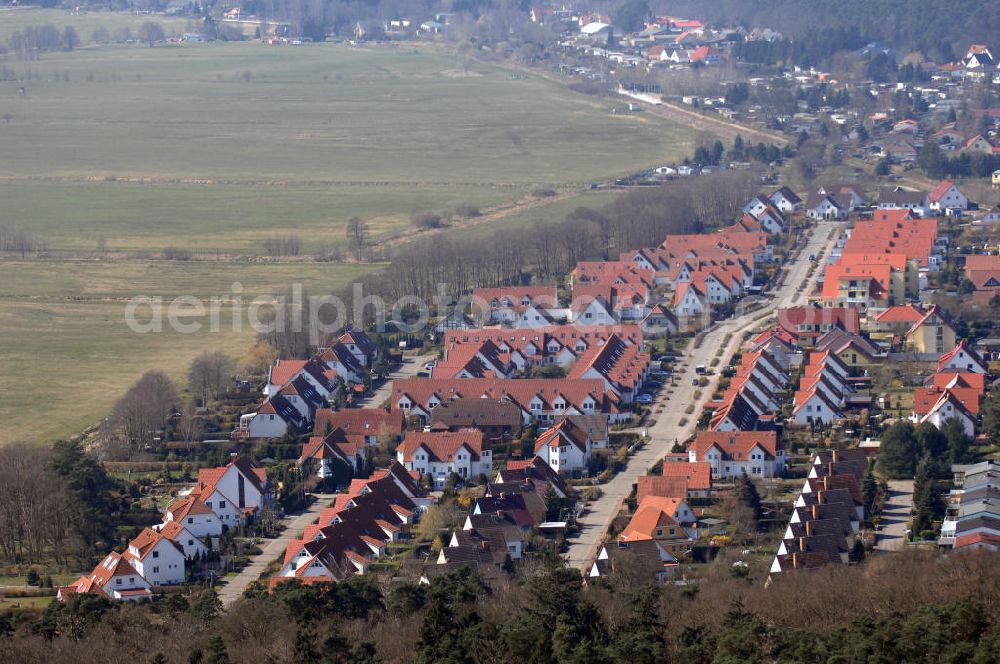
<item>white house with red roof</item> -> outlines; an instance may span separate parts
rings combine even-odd
[[[131,541],[123,556],[142,577],[153,586],[181,584],[185,581],[185,555],[182,547],[153,528],[145,528],[138,536]]]
[[[238,457],[234,452],[230,463],[223,467],[199,469],[198,480],[189,495],[198,498],[215,513],[225,527],[233,528],[252,518],[263,508],[269,505],[273,500],[265,470],[257,467],[248,458]]]
[[[206,537],[216,538],[220,536],[222,531],[222,523],[213,510],[206,505],[199,497],[189,495],[180,498],[169,505],[164,515],[164,521],[156,528],[160,529],[170,522],[176,522],[182,524],[185,529],[201,540]]]
[[[949,420],[954,419],[958,420],[969,437],[975,437],[977,419],[970,409],[954,391],[947,389],[940,394],[938,399],[928,412],[920,419],[920,423],[929,422],[941,430]]]
[[[969,200],[957,187],[951,180],[943,180],[933,189],[929,195],[929,206],[931,210],[941,212],[949,210],[967,210],[969,207]]]
[[[591,459],[594,443],[587,431],[580,427],[576,426],[570,418],[566,418],[554,426],[541,433],[535,441],[535,456],[544,460],[554,471],[564,473],[587,469]]]
[[[583,354],[572,367],[567,375],[567,379],[599,379],[604,381],[606,390],[613,390],[623,402],[631,402],[635,397],[647,378],[650,364],[650,354],[643,351],[639,345],[629,343],[613,334],[603,345],[594,347]]]
[[[751,431],[723,432],[703,431],[698,433],[688,448],[689,462],[707,462],[711,468],[711,474],[714,479],[739,477],[743,473],[752,478],[769,477],[778,477],[783,473],[786,461],[785,450],[779,445],[776,431]]]
[[[297,405],[281,394],[276,394],[264,402],[255,412],[241,415],[239,427],[233,432],[234,436],[244,437],[252,439],[279,438],[290,432],[295,435],[303,433],[309,429],[311,420],[302,413]]]
[[[299,466],[313,464],[316,475],[324,479],[335,475],[335,463],[340,462],[353,473],[357,472],[364,460],[364,452],[365,446],[347,440],[343,430],[338,428],[326,436],[313,436],[303,445],[301,454],[297,462]]]
[[[492,471],[492,453],[484,441],[484,434],[480,431],[471,429],[454,432],[435,432],[427,431],[411,433],[397,448],[397,460],[409,471],[417,471],[421,476],[429,475],[436,486],[443,487],[449,475],[453,473],[466,480],[483,474],[488,476]]]
[[[524,312],[530,308],[545,312],[560,308],[556,286],[515,286],[492,288],[475,288],[472,293],[471,306],[474,317],[490,323],[512,324],[520,318]]]
[[[362,366],[369,367],[373,365],[379,354],[379,350],[377,345],[366,333],[359,329],[355,328],[346,332],[338,338],[336,345],[341,345],[349,351]]]
[[[136,601],[151,598],[151,584],[143,578],[123,555],[112,551],[96,566],[90,575],[82,576],[71,585],[58,589],[57,598],[62,601],[66,601],[74,595],[88,593],[100,595],[113,600]]]
[[[971,347],[966,341],[962,340],[950,351],[941,356],[938,361],[937,371],[940,373],[949,371],[979,373],[985,374],[989,373],[989,368],[987,363],[978,352]]]
[[[205,543],[203,538],[198,537],[184,527],[181,522],[175,521],[169,521],[153,526],[154,529],[176,545],[180,547],[186,560],[193,560],[208,553],[210,549]]]
[[[429,420],[433,409],[443,401],[460,398],[477,398],[504,399],[519,406],[525,425],[534,421],[551,422],[565,415],[584,414],[604,414],[612,422],[628,421],[632,415],[623,409],[617,394],[607,390],[602,379],[447,379],[413,379],[394,380],[391,399],[391,409],[402,411],[405,416]]]

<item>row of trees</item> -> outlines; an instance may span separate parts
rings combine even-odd
[[[0,223],[0,252],[17,252],[23,259],[28,254],[44,249],[45,244],[43,238],[37,235],[15,225]]]
[[[34,60],[39,58],[42,53],[56,51],[71,51],[80,45],[80,39],[77,32],[73,26],[68,25],[61,31],[51,23],[39,26],[29,26],[12,34],[9,39],[9,46],[17,58],[23,60]]]
[[[756,176],[749,172],[727,172],[654,187],[637,188],[619,197],[602,209],[576,208],[561,223],[537,224],[530,230],[502,230],[485,239],[459,240],[440,235],[406,245],[396,252],[388,268],[359,278],[364,293],[378,295],[391,304],[403,296],[416,296],[430,303],[443,283],[451,296],[456,297],[478,287],[491,287],[521,283],[530,278],[547,281],[563,276],[580,260],[615,258],[623,251],[659,245],[668,234],[702,231],[705,227],[724,224],[733,218],[743,204],[757,190]],[[340,293],[346,302],[352,302],[352,292]]]
[[[8,41],[9,47],[19,60],[37,60],[44,52],[71,51],[80,46],[82,42],[76,29],[71,25],[65,26],[61,31],[51,23],[38,26],[29,26],[12,34]],[[167,35],[162,25],[153,21],[148,21],[141,24],[137,30],[134,39],[152,45],[165,39]],[[91,39],[96,44],[133,41],[133,35],[128,27],[119,28],[113,35],[107,28],[101,26],[94,30]]]
[[[713,578],[697,585],[658,587],[639,581],[583,584],[579,572],[562,567],[555,555],[532,558],[489,588],[468,568],[436,578],[428,585],[400,582],[380,586],[370,574],[335,585],[283,583],[270,595],[257,590],[222,614],[211,591],[198,592],[191,601],[174,594],[151,606],[111,603],[87,595],[53,607],[39,618],[0,630],[6,656],[13,661],[74,661],[83,664],[114,659],[161,662],[275,661],[303,664],[398,661],[455,664],[498,662],[535,662],[543,664],[694,662],[912,661],[959,661],[981,664],[993,663],[1000,648],[1000,623],[991,607],[998,601],[998,566],[990,564],[989,552],[974,552],[953,558],[947,566],[909,552],[877,559],[862,567],[833,566],[805,575],[784,575],[768,590],[729,575],[729,562],[706,570]]]
[[[921,149],[918,158],[918,165],[926,172],[929,177],[937,179],[947,177],[990,177],[994,171],[1000,169],[1000,155],[980,153],[972,154],[965,152],[950,158],[934,140],[928,140]]]

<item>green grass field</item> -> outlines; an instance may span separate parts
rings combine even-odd
[[[255,263],[266,236],[297,233],[307,253],[344,245],[344,222],[354,215],[366,219],[376,240],[399,239],[410,233],[410,213],[469,205],[486,210],[524,199],[536,185],[568,190],[691,153],[694,133],[649,114],[612,115],[615,101],[579,95],[546,78],[518,75],[427,44],[391,47],[321,44],[275,47],[248,43],[85,46],[73,52],[47,53],[32,63],[8,58],[3,65],[26,80],[0,83],[0,199],[4,202],[1,220],[30,230],[44,239],[47,260],[0,259],[0,392],[1,442],[21,439],[42,442],[71,434],[98,421],[127,387],[147,369],[164,369],[181,379],[189,359],[209,348],[241,355],[252,341],[252,333],[136,335],[123,324],[124,300],[133,295],[225,295],[237,280],[246,294],[271,293],[296,280],[317,293],[344,285],[359,272],[357,266],[305,262]],[[25,25],[74,24],[86,44],[97,26],[135,28],[149,17],[99,13],[77,16],[54,9],[0,12],[0,43]],[[607,200],[610,194],[588,192],[451,233],[477,234],[560,219],[576,205]],[[191,250],[202,260],[180,263],[147,260],[168,246]],[[99,240],[109,252],[94,261]]]

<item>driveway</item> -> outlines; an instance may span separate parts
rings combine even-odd
[[[317,500],[304,512],[283,518],[284,529],[278,538],[262,540],[260,544],[263,553],[253,557],[248,565],[234,577],[224,577],[220,580],[223,585],[219,591],[219,596],[224,608],[228,608],[241,597],[248,586],[259,578],[269,564],[283,555],[289,542],[300,537],[304,531],[305,527],[316,520],[322,510],[333,502],[335,494],[316,494]]]
[[[422,371],[425,364],[435,359],[436,355],[420,355],[403,359],[399,368],[394,371],[369,395],[358,401],[359,407],[377,407],[382,405],[390,399],[393,379],[414,378],[418,372]]]
[[[913,505],[913,480],[901,480],[899,481],[889,481],[887,488],[888,494],[881,514],[880,529],[877,535],[875,549],[881,551],[898,551],[904,548],[906,540],[905,530],[908,523]]]
[[[796,288],[807,281],[806,276],[811,265],[808,255],[816,255],[816,265],[822,266],[824,258],[832,248],[844,224],[822,222],[814,228],[813,236],[790,265],[784,282],[764,308],[715,324],[706,335],[698,349],[691,343],[675,368],[676,388],[665,384],[653,409],[656,422],[646,429],[650,440],[645,447],[629,458],[626,468],[601,487],[603,496],[589,505],[588,510],[578,521],[581,528],[580,536],[571,542],[566,558],[570,565],[585,571],[594,559],[611,522],[621,509],[625,499],[640,476],[671,450],[676,440],[682,442],[694,434],[698,416],[703,405],[715,390],[719,377],[718,370],[726,364],[741,342],[743,334],[762,324],[777,308],[804,304],[822,270],[818,267],[806,287],[799,295]],[[730,333],[731,338],[724,348],[714,376],[707,376],[709,384],[701,389],[702,396],[695,400],[692,380],[699,377],[694,368],[700,364],[708,367]],[[692,403],[695,407],[690,415],[685,412]],[[680,421],[684,418],[688,419],[682,427]]]

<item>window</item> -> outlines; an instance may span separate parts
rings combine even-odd
[[[159,568],[158,566],[154,566],[153,569],[153,573],[159,573]]]
[[[121,585],[122,583],[122,579],[120,578],[116,578],[116,585]]]
[[[659,527],[656,531],[656,536],[658,537],[662,537],[663,535],[663,530],[660,528]]]
[[[159,556],[159,552],[157,551],[153,551],[153,553],[152,557],[154,558],[158,558]]]
[[[191,517],[189,517],[187,521],[189,525],[194,523],[194,519]]]
[[[226,507],[226,502],[224,501],[220,501],[219,504],[220,509],[225,509]]]

